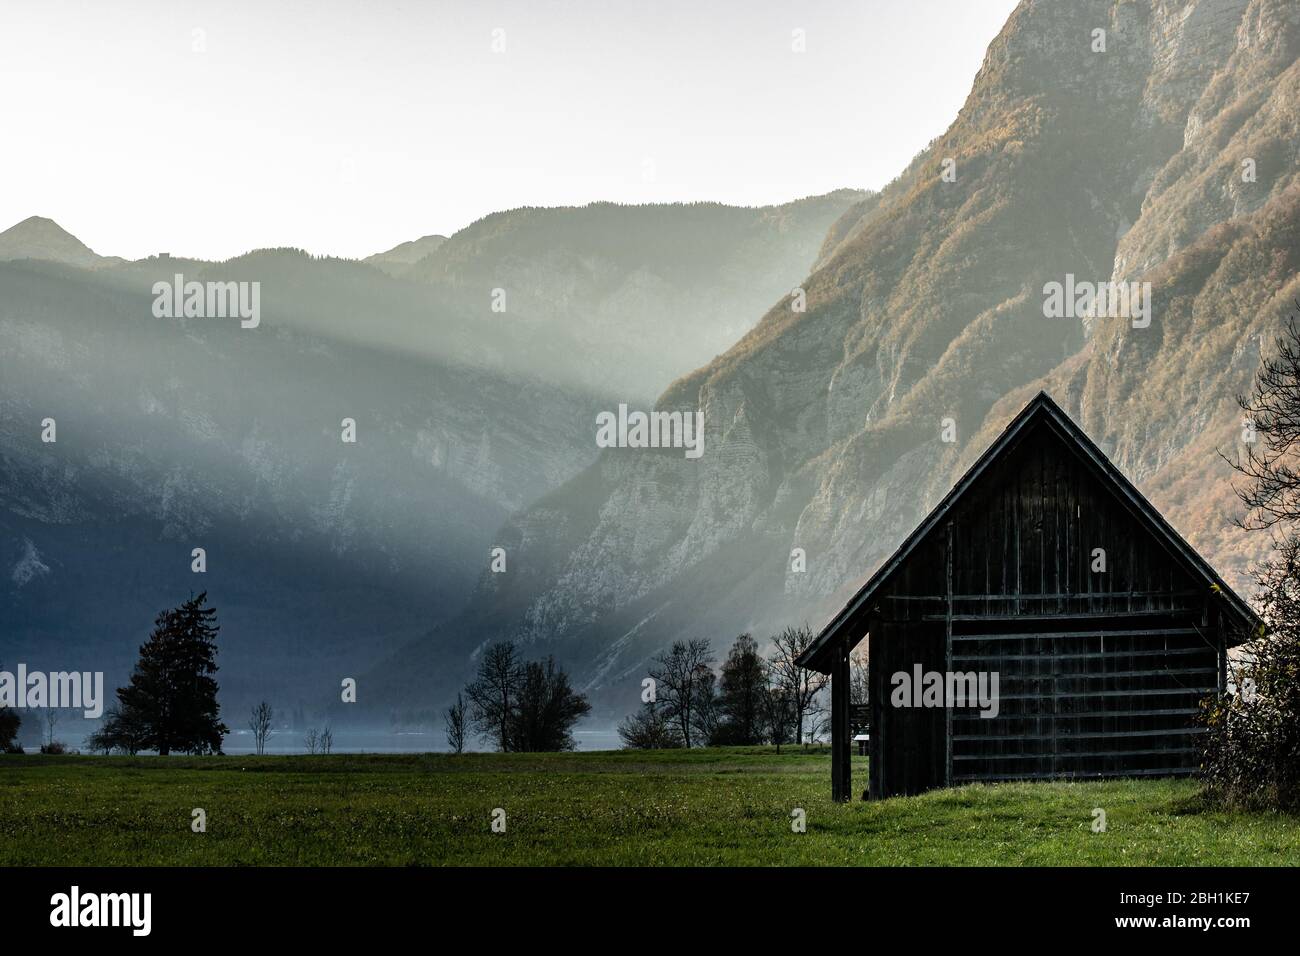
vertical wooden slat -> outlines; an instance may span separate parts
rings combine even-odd
[[[952,673],[953,601],[953,557],[954,535],[953,523],[950,519],[947,524],[947,554],[945,636],[944,642],[945,664],[944,673],[946,682],[947,675]],[[952,742],[953,726],[951,701],[945,707],[944,730],[944,786],[952,786]]]
[[[1222,617],[1216,609],[1211,613],[1207,600],[1203,618],[1207,625],[1207,629],[1212,635],[1212,639],[1215,643],[1218,669],[1218,692],[1222,694],[1226,693],[1227,673],[1227,635],[1222,624]]]

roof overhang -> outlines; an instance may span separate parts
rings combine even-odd
[[[1176,558],[1180,559],[1193,575],[1203,580],[1208,591],[1217,595],[1230,615],[1241,625],[1242,636],[1230,643],[1234,645],[1259,632],[1263,622],[1247,602],[1234,592],[1202,556],[1193,549],[1067,414],[1042,390],[1019,413],[937,505],[824,628],[796,662],[802,667],[829,674],[831,669],[831,648],[870,604],[875,595],[921,541],[941,522],[984,472],[1032,426],[1043,423],[1053,428],[1092,470],[1116,493],[1123,505],[1157,537]]]

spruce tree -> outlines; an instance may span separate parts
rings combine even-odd
[[[149,639],[141,646],[139,660],[127,686],[117,690],[122,720],[138,730],[137,745],[142,749],[152,749],[165,756],[173,751],[196,754],[220,753],[227,727],[220,721],[216,679],[216,638],[219,630],[215,608],[205,606],[207,596],[205,592],[158,616]]]

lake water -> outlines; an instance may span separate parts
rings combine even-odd
[[[332,753],[413,753],[444,752],[448,750],[442,731],[416,732],[364,731],[354,732],[335,730]],[[612,750],[621,748],[622,744],[615,729],[575,730],[574,735],[578,751]],[[301,754],[307,751],[301,731],[279,731],[273,733],[267,744],[266,752],[270,754]],[[251,731],[234,731],[224,739],[224,752],[234,755],[251,754],[255,750]],[[474,740],[470,749],[483,750],[490,749],[482,741]]]

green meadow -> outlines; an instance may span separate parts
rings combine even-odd
[[[1300,818],[1272,814],[1227,813],[1203,807],[1194,781],[1155,780],[974,786],[882,801],[835,804],[829,798],[829,755],[825,749],[720,748],[686,751],[531,754],[266,756],[198,758],[0,757],[0,865],[660,865],[683,866],[742,865],[1293,865],[1300,862]],[[866,785],[866,759],[855,757],[855,787]],[[206,832],[192,832],[195,808],[206,812]],[[1093,832],[1094,808],[1105,811],[1106,832]],[[493,832],[496,810],[504,811],[505,832]],[[806,832],[793,832],[798,809],[804,812]]]

